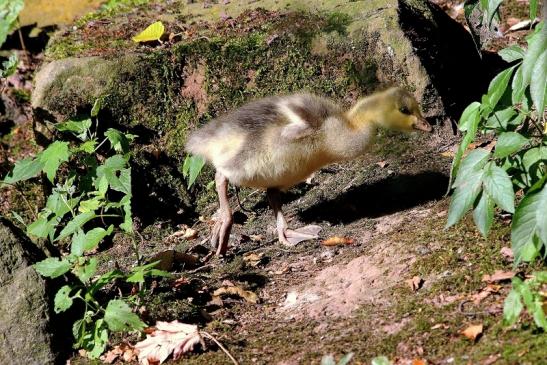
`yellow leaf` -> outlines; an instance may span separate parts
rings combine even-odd
[[[157,21],[149,26],[140,33],[131,39],[135,42],[143,42],[159,40],[165,31],[165,27],[161,21]]]
[[[322,241],[322,245],[327,246],[347,245],[352,245],[355,241],[351,238],[334,236]]]
[[[481,324],[477,325],[472,325],[466,328],[465,330],[461,331],[462,334],[470,340],[476,340],[479,335],[482,334],[483,330],[483,326],[484,325]]]

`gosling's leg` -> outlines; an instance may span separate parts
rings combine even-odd
[[[288,229],[287,224],[282,211],[282,205],[280,197],[281,192],[277,189],[269,188],[271,189],[267,189],[267,196],[271,207],[272,207],[276,221],[279,242],[288,246],[293,246],[303,241],[318,238],[318,234],[322,227],[316,225],[312,225],[293,230]]]
[[[212,233],[210,242],[212,246],[217,248],[216,255],[224,255],[227,251],[229,238],[233,220],[228,197],[228,179],[217,170],[215,177],[216,188],[220,204],[218,221],[215,224]]]

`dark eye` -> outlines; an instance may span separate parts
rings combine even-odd
[[[400,107],[399,111],[404,114],[410,115],[411,114],[408,108],[404,106],[402,107]]]

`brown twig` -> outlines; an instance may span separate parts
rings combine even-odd
[[[237,361],[223,345],[214,337],[209,333],[204,331],[200,331],[204,336],[212,340],[230,359],[235,365],[239,365],[239,363]]]

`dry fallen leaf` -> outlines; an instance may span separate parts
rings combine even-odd
[[[381,168],[385,168],[388,164],[388,162],[386,161],[379,161],[381,162],[377,162],[376,165],[377,165]]]
[[[415,359],[412,361],[412,365],[427,365],[427,361],[422,359]]]
[[[513,261],[514,259],[514,255],[512,249],[509,247],[502,247],[500,251],[501,255],[508,261]]]
[[[441,153],[441,156],[444,157],[451,158],[455,156],[455,153],[453,151],[449,150],[447,151],[445,151]]]
[[[482,323],[477,325],[472,325],[461,331],[461,334],[465,336],[467,338],[473,341],[477,339],[479,335],[483,334],[483,327]]]
[[[509,280],[515,276],[515,272],[511,271],[507,271],[505,272],[501,270],[497,270],[491,275],[486,274],[482,276],[482,281],[491,283],[496,282],[502,281]]]
[[[500,354],[494,354],[492,355],[491,355],[486,359],[482,362],[482,365],[491,365],[495,363],[501,356]]]
[[[482,289],[479,293],[472,295],[471,298],[472,299],[474,304],[476,305],[480,304],[480,302],[492,294],[498,293],[501,288],[501,285],[492,284],[488,284],[488,286],[487,287]]]
[[[181,323],[175,320],[171,322],[164,322],[158,321],[156,324],[156,329],[148,335],[146,339],[136,344],[134,348],[139,351],[138,356],[139,362],[144,365],[161,364],[173,353],[173,360],[178,360],[183,354],[193,351],[195,345],[203,342],[197,326],[188,324]]]
[[[254,253],[248,253],[243,256],[243,260],[248,264],[253,267],[257,267],[261,262],[264,256],[264,253],[258,253],[260,254]]]
[[[102,355],[100,359],[105,363],[110,364],[114,363],[119,357],[125,362],[130,362],[134,361],[137,357],[137,352],[134,347],[129,344],[125,343],[121,343],[120,345],[116,345],[113,349]]]
[[[255,304],[259,302],[259,297],[253,292],[245,290],[240,287],[236,286],[225,286],[219,288],[213,292],[213,297],[219,297],[222,295],[233,295],[238,296],[246,300],[247,302]]]
[[[422,278],[418,276],[415,276],[411,279],[405,280],[405,283],[412,289],[410,290],[417,291],[422,286],[423,282],[424,282]]]
[[[354,243],[354,240],[351,238],[334,236],[322,241],[322,245],[327,246],[347,245],[350,245]]]
[[[171,283],[171,287],[176,289],[180,287],[184,286],[190,283],[190,281],[185,277],[179,277]]]

